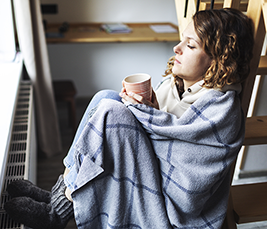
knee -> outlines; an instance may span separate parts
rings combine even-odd
[[[122,102],[121,101],[121,97],[120,97],[118,92],[113,90],[102,90],[98,92],[97,92],[92,99],[89,104],[87,108],[87,111],[85,112],[89,112],[90,110],[98,105],[102,99],[110,99],[118,101]]]
[[[107,99],[111,99],[119,101],[121,101],[121,97],[120,97],[118,92],[113,90],[102,90],[98,92],[94,95],[93,99],[98,100],[96,101],[100,101],[100,100],[105,98]]]

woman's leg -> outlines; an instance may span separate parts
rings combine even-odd
[[[92,99],[89,104],[87,110],[90,110],[98,105],[101,100],[105,98],[109,99],[118,100],[116,101],[121,101],[121,97],[120,97],[118,92],[113,90],[103,90],[98,92],[97,92]]]
[[[73,185],[74,187],[74,181],[76,180],[77,172],[76,174],[76,169],[72,168],[75,162],[74,161],[75,146],[77,141],[79,138],[90,117],[94,112],[92,114],[92,110],[99,104],[102,99],[110,99],[115,100],[121,102],[121,97],[120,97],[118,92],[117,91],[109,90],[102,90],[95,94],[91,101],[90,102],[82,118],[77,130],[72,144],[67,155],[64,159],[65,170],[64,173],[64,179],[68,189],[72,190]],[[70,195],[67,196],[70,197]]]
[[[88,116],[90,115],[90,111],[98,105],[102,99],[111,99],[119,101],[121,101],[121,97],[120,97],[118,92],[111,90],[104,90],[97,92],[91,100],[81,120],[77,130],[73,141],[72,146],[75,145],[83,129],[88,121]]]

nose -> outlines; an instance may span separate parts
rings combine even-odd
[[[173,48],[174,53],[177,54],[182,54],[181,43],[182,42],[179,43],[175,46]]]

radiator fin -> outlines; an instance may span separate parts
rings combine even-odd
[[[29,161],[29,147],[30,119],[30,113],[32,112],[33,96],[32,85],[28,82],[22,81],[19,89],[19,93],[18,100],[16,106],[14,121],[8,155],[6,169],[6,174],[0,202],[0,229],[22,229],[25,227],[20,224],[13,221],[5,212],[3,206],[10,198],[8,195],[6,190],[7,186],[11,181],[19,179],[28,179],[27,164]]]

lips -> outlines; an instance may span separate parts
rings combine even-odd
[[[174,62],[177,64],[181,64],[181,62],[176,59],[175,60]]]

